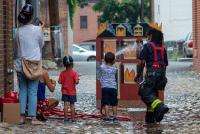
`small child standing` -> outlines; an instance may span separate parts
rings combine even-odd
[[[75,116],[75,104],[73,104],[77,101],[76,94],[76,84],[80,83],[79,82],[79,76],[77,72],[73,70],[73,58],[70,56],[65,56],[63,59],[63,65],[64,65],[66,69],[60,73],[59,79],[58,83],[61,84],[62,97],[62,101],[64,101],[64,122],[70,121],[70,119],[73,123]],[[71,114],[71,118],[69,118],[68,113],[68,108],[70,105]]]
[[[117,113],[117,106],[118,102],[117,95],[117,68],[112,65],[115,63],[115,55],[113,53],[109,52],[105,54],[105,58],[104,59],[105,63],[100,66],[100,80],[102,92],[102,96],[101,103],[102,107],[104,107],[106,117],[102,120],[107,121],[111,121],[111,120],[115,121],[117,118],[116,119]],[[109,115],[109,106],[113,107],[112,108],[113,113],[113,117],[111,118]]]

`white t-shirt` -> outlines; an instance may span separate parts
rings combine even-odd
[[[18,48],[17,51],[16,67],[16,71],[21,72],[21,59],[23,58],[31,60],[35,60],[37,61],[41,60],[42,54],[41,55],[42,48],[44,44],[43,38],[43,34],[42,30],[40,26],[35,26],[31,24],[27,24],[29,25],[24,25],[18,28],[17,34],[16,37],[16,44]]]
[[[100,76],[101,88],[113,88],[117,89],[117,82],[116,84],[117,78],[116,80],[117,72],[117,68],[116,68],[112,66],[108,66],[104,64],[103,63],[100,67]]]

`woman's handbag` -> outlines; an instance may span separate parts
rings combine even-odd
[[[36,61],[24,59],[22,59],[22,70],[24,74],[28,79],[33,80],[38,80],[39,78],[42,74],[42,61]]]

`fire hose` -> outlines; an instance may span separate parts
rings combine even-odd
[[[44,112],[45,117],[46,116],[53,116],[64,117],[64,111],[62,109],[56,108],[54,108],[52,109]],[[78,118],[89,118],[102,119],[106,116],[102,114],[88,114],[80,113],[76,113],[75,117]],[[117,117],[117,120],[120,121],[128,121],[132,120],[128,117],[122,116]]]
[[[0,97],[0,103],[19,103],[19,97],[17,92],[9,91],[11,92],[4,93],[6,94],[2,97]],[[64,112],[61,108],[55,107],[57,108],[53,108],[44,112],[43,112],[45,116],[49,117],[54,116],[60,117],[60,118],[64,117]],[[105,117],[105,115],[103,114],[88,114],[80,113],[76,113],[75,117],[78,118],[90,118],[101,119]],[[117,120],[120,121],[130,121],[130,118],[128,117],[122,116],[117,117]]]

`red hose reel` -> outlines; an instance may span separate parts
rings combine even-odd
[[[18,92],[8,91],[10,92],[4,93],[6,94],[2,97],[0,97],[0,103],[19,103],[19,97]]]

